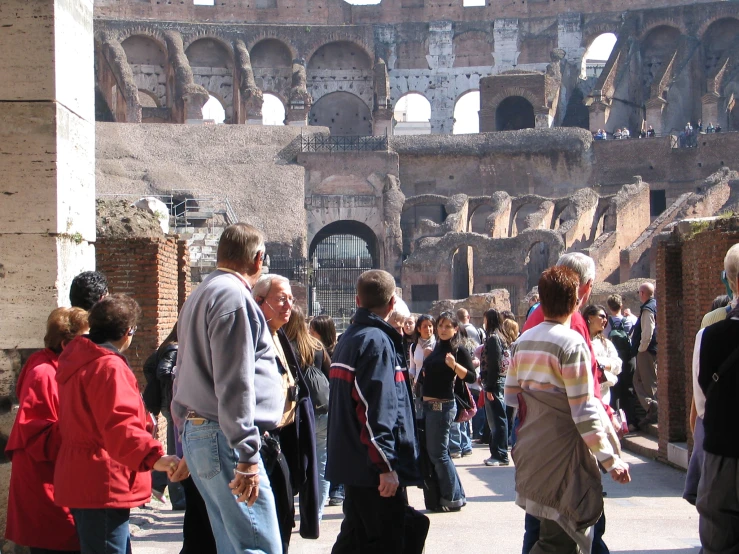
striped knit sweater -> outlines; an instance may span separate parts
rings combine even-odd
[[[581,335],[564,325],[545,321],[522,334],[512,347],[512,364],[505,381],[505,403],[510,406],[518,406],[518,393],[525,391],[539,391],[567,395],[572,417],[582,438],[604,468],[609,471],[621,463],[608,440],[602,419],[606,415],[593,393],[593,382],[589,349]]]

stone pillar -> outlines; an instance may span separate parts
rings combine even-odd
[[[68,305],[68,291],[73,277],[81,271],[94,268],[95,213],[94,194],[94,93],[93,0],[1,0],[0,7],[0,173],[0,311],[0,405],[9,407],[21,359],[16,350],[42,348],[46,320],[51,310],[61,305]],[[4,534],[6,514],[9,464],[0,464],[0,535]],[[3,448],[13,418],[0,416],[0,444]]]
[[[646,103],[646,118],[647,124],[652,126],[657,136],[662,135],[664,131],[662,113],[667,103],[664,99],[658,97],[650,99]]]
[[[589,121],[590,131],[594,133],[598,131],[599,129],[606,130],[606,125],[609,111],[609,107],[604,100],[599,97],[588,105],[589,115]]]
[[[718,104],[720,97],[714,93],[708,93],[701,98],[702,108],[701,119],[705,128],[711,122],[715,127],[719,122]]]

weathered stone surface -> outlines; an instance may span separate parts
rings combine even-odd
[[[470,315],[472,323],[477,326],[482,326],[484,314],[488,309],[494,308],[500,311],[511,309],[510,299],[508,290],[504,289],[495,289],[486,293],[478,294],[474,294],[465,299],[453,300],[440,300],[433,303],[428,313],[436,317],[443,311],[451,311],[456,314],[456,310],[463,308],[467,310]]]
[[[638,317],[641,304],[638,294],[638,290],[640,285],[645,282],[651,282],[654,286],[657,282],[653,279],[633,279],[617,285],[603,282],[595,284],[589,300],[589,304],[598,304],[603,306],[607,306],[607,298],[612,294],[620,294],[623,300],[624,308],[629,308],[633,314]]]

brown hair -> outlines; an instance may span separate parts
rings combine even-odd
[[[315,352],[323,349],[322,342],[309,334],[304,315],[302,310],[299,306],[293,305],[288,323],[285,326],[285,332],[289,340],[293,342],[298,354],[298,358],[301,368],[305,368],[315,363]]]
[[[264,250],[264,238],[262,233],[254,227],[245,223],[237,223],[227,227],[223,232],[219,240],[217,251],[217,264],[228,264],[232,269],[243,272],[254,269],[254,262],[259,252]]]
[[[570,315],[575,311],[578,300],[578,290],[580,281],[577,272],[565,266],[555,266],[549,268],[542,273],[538,286],[542,310],[545,317],[552,318],[558,318]]]
[[[47,320],[47,327],[44,342],[45,347],[59,354],[62,350],[65,344],[69,342],[75,337],[83,333],[89,328],[88,319],[88,313],[83,309],[74,307],[72,308],[61,307],[52,311]]]
[[[511,344],[519,337],[519,327],[518,323],[514,320],[506,318],[502,322],[500,330],[500,333],[504,338],[509,346]]]
[[[609,308],[613,311],[619,311],[623,305],[623,301],[621,295],[617,294],[611,294],[607,299],[607,304]]]
[[[365,308],[370,310],[384,307],[388,305],[395,292],[396,285],[393,276],[384,270],[368,270],[361,274],[358,279],[356,288],[360,307]]]
[[[93,342],[100,344],[107,342],[121,340],[128,330],[136,326],[141,314],[141,309],[134,299],[124,294],[113,294],[101,300],[93,306],[88,316],[90,327],[89,337]]]
[[[329,356],[333,356],[334,349],[337,342],[337,336],[335,324],[333,320],[329,315],[321,314],[313,318],[310,323],[310,327],[315,333],[319,335],[322,343]]]

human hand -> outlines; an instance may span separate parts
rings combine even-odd
[[[628,317],[632,315],[632,313],[630,309],[628,308],[624,308],[622,312],[623,316],[624,316]]]
[[[178,482],[188,478],[190,475],[189,469],[186,461],[183,457],[174,473],[169,479],[173,482]]]
[[[495,400],[495,395],[491,392],[486,392],[486,396],[487,400],[494,402]]]
[[[393,497],[395,494],[399,485],[399,479],[396,471],[393,471],[380,474],[380,483],[378,487],[379,492],[382,497]]]
[[[431,354],[433,352],[433,348],[427,347],[423,349],[424,358]]]
[[[477,358],[473,358],[473,367],[478,368],[480,365],[480,360]]]
[[[167,455],[162,457],[153,465],[153,470],[164,472],[166,472],[169,479],[171,479],[178,467],[180,460],[176,455]]]
[[[234,473],[234,478],[229,484],[233,495],[237,497],[237,502],[246,502],[249,507],[253,506],[258,497],[259,478],[258,471],[258,464],[254,464],[238,463]]]
[[[630,483],[631,479],[629,471],[629,467],[625,462],[613,469],[610,473],[613,480],[619,483],[623,484]]]
[[[445,357],[445,362],[447,366],[453,369],[455,368],[456,362],[455,357],[451,353],[447,353]]]

